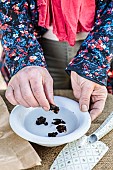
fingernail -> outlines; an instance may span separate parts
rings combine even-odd
[[[84,112],[88,111],[88,109],[86,105],[82,105],[81,108],[82,111]]]
[[[50,110],[48,109],[50,108],[44,107],[42,108],[46,111]]]

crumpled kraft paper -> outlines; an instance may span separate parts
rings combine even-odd
[[[33,167],[37,165],[41,165],[41,160],[37,153],[36,152],[30,144],[29,142],[23,139],[15,134],[10,127],[9,122],[9,113],[5,104],[5,103],[1,97],[0,95],[0,170],[12,170],[27,169]]]

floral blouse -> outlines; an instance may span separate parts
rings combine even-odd
[[[37,7],[36,0],[0,0],[0,34],[2,34],[2,43],[5,53],[5,64],[8,69],[11,77],[18,72],[21,68],[28,66],[36,66],[47,67],[43,52],[38,40],[41,36],[46,30],[38,26],[38,12]],[[70,73],[71,69],[79,74],[79,75],[97,83],[103,85],[107,85],[107,72],[110,66],[110,61],[113,56],[113,0],[96,0],[97,6],[94,26],[92,30],[82,44],[77,54],[71,61],[67,67],[66,72]]]

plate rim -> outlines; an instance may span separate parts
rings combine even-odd
[[[18,105],[16,106],[15,106],[11,112],[10,116],[9,117],[9,123],[14,132],[19,136],[31,142],[41,145],[49,146],[52,145],[56,145],[54,146],[65,144],[73,141],[78,139],[84,135],[89,129],[91,125],[91,118],[89,112],[81,112],[80,110],[80,112],[84,117],[85,118],[83,124],[83,126],[86,122],[86,117],[87,119],[87,126],[84,126],[84,129],[81,130],[85,132],[81,135],[81,133],[77,132],[83,127],[80,127],[71,133],[64,136],[58,136],[54,138],[52,137],[45,137],[36,135],[31,133],[24,128],[23,127],[24,131],[21,133],[22,132],[18,129],[20,128],[15,128],[15,123],[13,119],[13,115],[16,109],[20,108],[18,107],[24,107],[19,105]],[[64,98],[69,101],[72,102],[77,103],[77,102],[69,98],[60,96],[54,96],[55,99]],[[69,108],[66,109],[70,110]],[[75,113],[74,110],[73,112]],[[76,136],[77,133],[77,138]]]

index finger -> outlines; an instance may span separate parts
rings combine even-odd
[[[40,105],[40,106],[44,108],[44,110],[47,110],[47,112],[50,108],[50,106],[45,94],[42,81],[42,77],[40,76],[37,77],[39,78],[32,79],[34,78],[30,79],[30,83],[33,94],[36,99]]]

